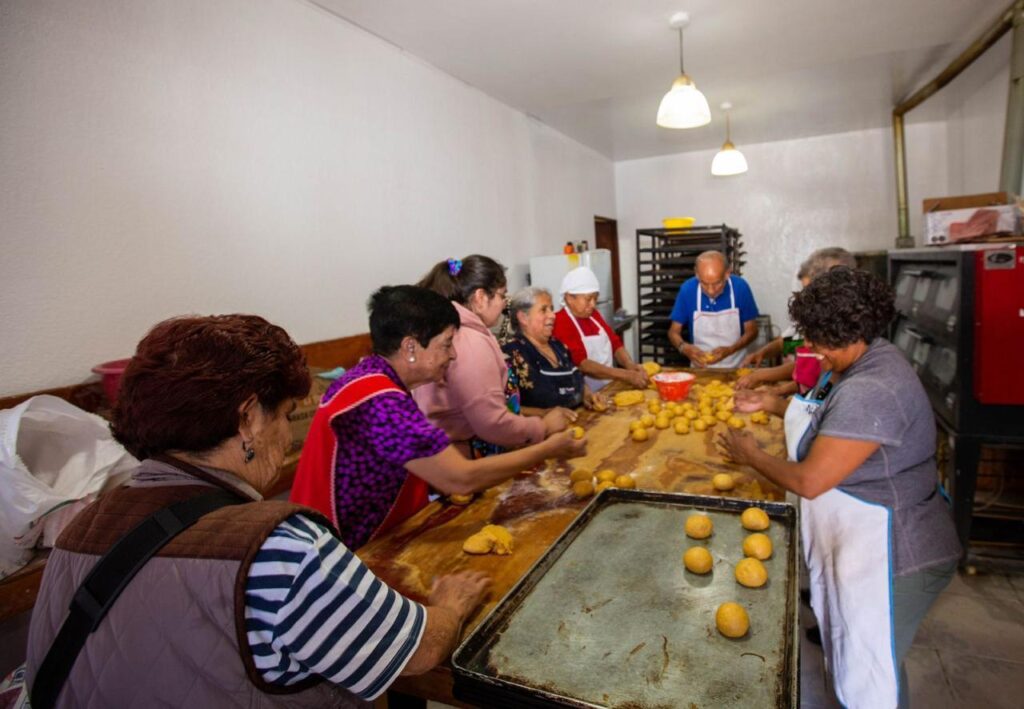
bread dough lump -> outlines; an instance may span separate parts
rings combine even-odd
[[[704,539],[712,535],[713,529],[713,524],[711,520],[708,516],[701,514],[695,514],[689,516],[686,521],[684,529],[687,536],[696,539]]]
[[[695,546],[688,549],[684,554],[683,559],[686,569],[695,574],[705,574],[709,572],[713,565],[713,559],[709,551],[703,547]]]
[[[771,539],[765,534],[759,532],[748,535],[744,541],[742,546],[744,555],[759,560],[765,560],[771,557],[773,552],[773,545]]]
[[[741,515],[741,523],[744,528],[751,531],[762,531],[766,529],[770,526],[770,519],[765,511],[756,507],[750,507],[743,511]]]
[[[747,557],[740,561],[735,568],[735,575],[736,579],[741,585],[752,588],[757,588],[762,586],[767,582],[768,578],[767,570],[761,561],[753,558]]]
[[[745,609],[736,602],[727,602],[720,605],[716,612],[716,627],[721,634],[730,638],[738,638],[743,636],[749,631],[749,618]]]
[[[482,530],[466,539],[463,545],[463,551],[470,554],[483,554],[492,553],[498,555],[510,555],[513,549],[513,539],[511,534],[506,528],[496,525],[486,525]]]

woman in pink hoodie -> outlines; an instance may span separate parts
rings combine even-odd
[[[551,433],[563,430],[576,418],[575,412],[561,408],[553,409],[542,417],[522,416],[518,414],[518,391],[514,381],[510,382],[507,362],[497,340],[489,329],[498,323],[506,304],[507,283],[503,266],[487,256],[471,255],[461,260],[447,259],[436,264],[417,285],[436,291],[451,300],[459,314],[461,323],[453,341],[456,358],[450,365],[444,382],[424,385],[414,390],[414,397],[421,410],[465,453],[478,457],[540,442]]]

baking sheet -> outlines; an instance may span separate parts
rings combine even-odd
[[[713,706],[798,707],[796,511],[791,504],[613,489],[601,493],[458,649],[453,660],[456,696],[486,706],[515,706],[708,707]],[[741,527],[739,514],[753,503],[765,510],[773,522],[767,533],[775,546],[773,557],[765,562],[770,581],[760,589],[748,589],[736,583],[732,568],[743,557],[741,545],[748,532]],[[752,628],[743,639],[730,640],[716,632],[713,613],[724,601],[735,601],[747,608]],[[702,577],[684,570],[682,553],[692,545],[707,546],[715,561],[712,573]],[[690,540],[683,531],[684,520],[697,509],[714,521],[714,536],[704,541]]]

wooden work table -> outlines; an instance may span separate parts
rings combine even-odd
[[[726,494],[733,497],[780,501],[786,494],[750,468],[725,461],[713,441],[726,425],[721,423],[702,433],[676,434],[672,427],[662,430],[651,428],[649,441],[633,442],[628,424],[648,412],[645,403],[602,413],[584,412],[579,423],[586,429],[587,453],[585,457],[548,463],[487,491],[463,508],[444,501],[434,502],[406,522],[358,550],[359,557],[384,581],[411,598],[425,601],[434,577],[463,570],[481,570],[492,577],[492,587],[486,603],[467,621],[463,636],[473,629],[546,550],[590,500],[577,500],[570,488],[569,474],[576,469],[613,470],[618,474],[631,474],[640,489],[707,495]],[[515,540],[514,552],[508,556],[471,556],[462,551],[462,542],[487,524],[500,524],[509,529]],[[451,670],[445,666],[423,676],[401,678],[392,689],[418,697],[453,703]],[[764,448],[779,456],[785,456],[782,420],[773,416],[767,425],[752,424],[746,414],[739,414]],[[721,471],[732,474],[737,486],[727,493],[719,493],[712,487],[711,478]],[[728,383],[736,378],[732,372],[719,370],[712,373],[697,373],[699,385],[717,378]],[[648,400],[658,399],[656,391],[647,391]],[[613,392],[627,388],[617,384],[607,388]]]

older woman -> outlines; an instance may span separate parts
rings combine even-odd
[[[889,707],[906,704],[906,675],[901,666],[918,626],[933,601],[952,577],[961,549],[947,505],[938,486],[935,458],[935,421],[925,391],[903,354],[881,336],[894,314],[892,291],[871,273],[837,267],[822,275],[790,299],[790,314],[807,345],[843,377],[834,387],[827,371],[813,391],[788,403],[762,392],[737,393],[737,407],[744,411],[764,408],[784,417],[789,461],[779,459],[761,450],[750,434],[731,431],[720,440],[733,460],[753,467],[774,482],[801,496],[802,533],[815,611],[840,702],[849,707]]]
[[[442,429],[460,449],[474,457],[492,455],[508,449],[537,443],[550,434],[564,429],[577,417],[574,412],[560,407],[552,409],[542,417],[521,416],[518,388],[496,338],[490,329],[498,323],[505,307],[507,284],[503,266],[487,256],[471,255],[461,260],[448,259],[435,265],[418,285],[434,291],[453,303],[461,323],[454,340],[456,356],[443,380],[427,383],[415,391],[415,400],[431,421]]]
[[[552,336],[555,319],[551,294],[543,288],[527,287],[516,292],[510,299],[509,310],[514,335],[502,348],[510,360],[510,365],[517,375],[522,407],[545,409],[558,406],[570,408],[602,406],[604,398],[601,394],[594,395],[584,381],[582,371],[574,364],[566,346]]]
[[[435,292],[413,286],[383,287],[370,298],[370,332],[374,350],[328,389],[314,418],[299,464],[291,500],[319,509],[334,522],[346,544],[355,549],[425,506],[430,486],[446,494],[468,494],[491,487],[550,457],[579,454],[584,448],[567,431],[556,433],[536,444],[508,453],[470,460],[453,446],[447,434],[428,420],[411,396],[412,389],[441,381],[458,360],[453,344],[459,325],[459,314],[449,301]]]
[[[573,361],[584,374],[587,385],[594,391],[598,391],[612,380],[623,381],[631,386],[643,388],[649,384],[646,371],[632,360],[620,337],[613,332],[596,308],[599,291],[598,279],[591,269],[581,266],[567,273],[562,282],[560,292],[565,306],[556,313],[554,335],[568,347]]]
[[[263,501],[262,495],[272,487],[290,441],[288,415],[311,386],[303,355],[283,330],[252,314],[173,319],[157,325],[141,342],[123,378],[113,422],[114,436],[142,461],[128,486],[111,492],[79,514],[61,536],[48,561],[30,628],[27,668],[32,706],[272,706],[305,707],[368,706],[398,675],[424,672],[446,658],[457,641],[460,625],[483,596],[488,580],[477,573],[440,578],[425,606],[404,598],[378,580],[332,533],[328,519],[287,502]],[[128,552],[157,550],[135,573],[123,557]]]

